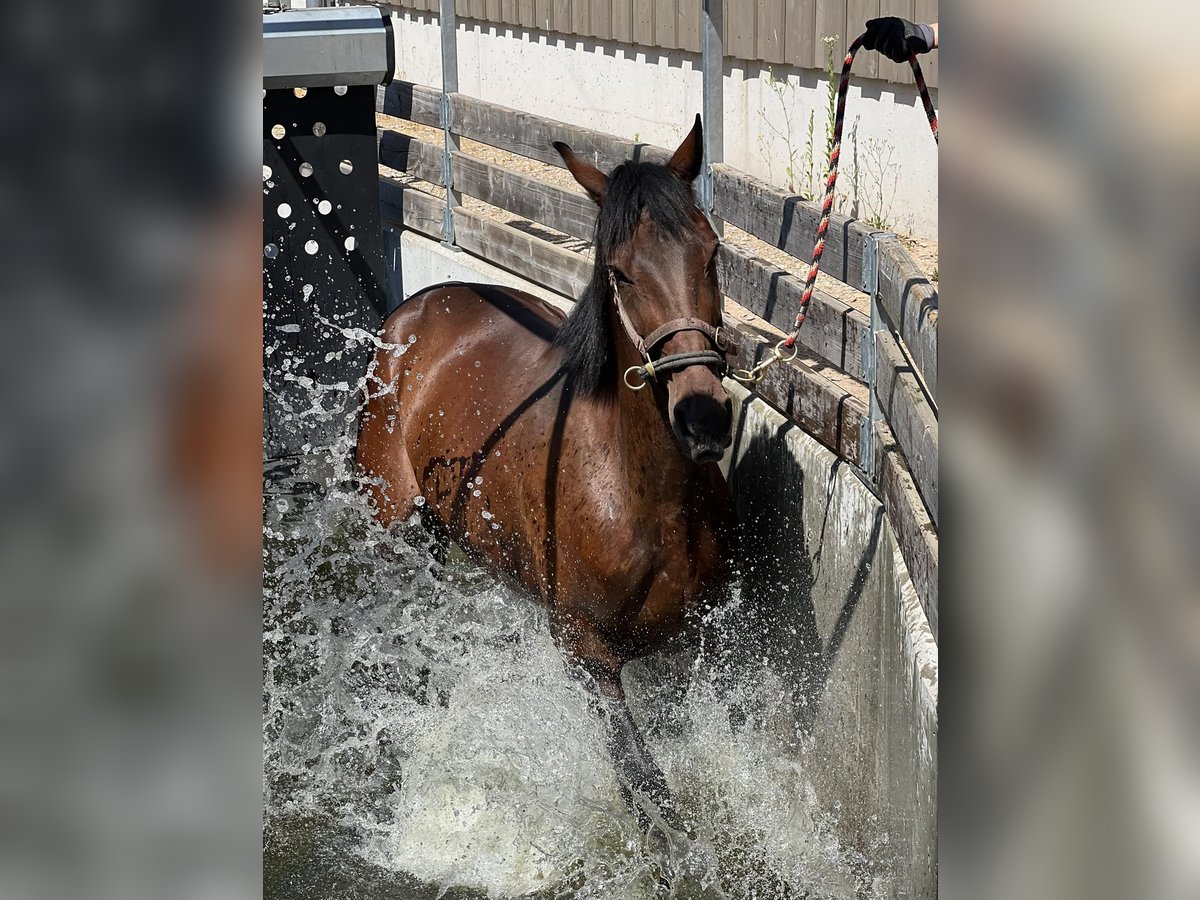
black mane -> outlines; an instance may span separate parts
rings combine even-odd
[[[672,238],[682,238],[693,226],[690,213],[696,202],[691,186],[662,165],[628,161],[616,168],[610,175],[603,205],[599,213],[594,240],[595,264],[589,285],[557,332],[554,342],[564,353],[563,368],[569,381],[579,393],[590,395],[611,391],[615,386],[613,375],[613,342],[609,326],[608,307],[611,291],[608,272],[613,251],[631,239],[644,208],[658,227]]]

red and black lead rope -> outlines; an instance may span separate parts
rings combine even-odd
[[[812,260],[807,276],[798,312],[791,335],[781,342],[780,347],[790,349],[795,345],[801,327],[805,320],[819,270],[834,201],[844,122],[845,107],[853,61],[865,38],[864,33],[851,44],[845,57],[840,78],[833,134],[825,192]],[[908,59],[912,68],[916,85],[921,97],[936,144],[938,138],[937,116],[915,52]]]

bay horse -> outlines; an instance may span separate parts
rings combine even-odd
[[[620,676],[624,662],[654,650],[682,631],[688,610],[717,600],[731,578],[734,520],[732,497],[716,463],[731,442],[731,402],[721,383],[722,298],[715,267],[719,238],[696,204],[692,185],[703,160],[701,117],[666,165],[626,161],[606,176],[560,142],[554,145],[570,172],[599,207],[591,281],[568,316],[526,293],[493,285],[448,283],[425,289],[404,302],[385,322],[359,426],[356,458],[374,513],[386,526],[406,521],[418,506],[429,524],[533,594],[548,607],[552,632],[573,674],[584,679],[606,713],[608,741],[623,796],[645,829],[651,822],[641,798],[651,801],[668,824],[676,825],[665,778],[648,751],[626,704]]]

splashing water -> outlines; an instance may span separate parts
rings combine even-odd
[[[653,898],[881,897],[890,893],[880,865],[838,845],[804,770],[805,753],[783,679],[762,660],[734,662],[742,595],[700,624],[700,645],[629,664],[624,675],[631,708],[695,838],[678,835],[666,845],[645,839],[622,801],[605,746],[603,724],[581,686],[567,676],[542,608],[459,558],[440,563],[434,539],[414,520],[398,534],[386,532],[372,519],[349,466],[354,416],[338,421],[338,438],[274,477],[264,507],[264,612],[265,896],[316,899],[348,896]],[[312,404],[301,413],[340,408],[320,394],[347,388],[314,383]],[[379,339],[346,331],[348,351],[354,342]]]

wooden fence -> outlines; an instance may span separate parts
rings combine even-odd
[[[875,278],[878,327],[863,313],[819,290],[814,296],[796,360],[771,367],[755,392],[843,459],[872,472],[935,635],[937,627],[937,534],[938,436],[936,403],[937,293],[894,236],[880,235],[856,220],[836,215],[827,236],[823,270],[855,287]],[[563,140],[605,172],[626,159],[666,161],[669,151],[451,93],[447,97],[451,133],[558,167],[563,166],[551,143]],[[802,291],[802,281],[757,256],[726,244],[720,250],[720,278],[728,303],[724,323],[733,334],[737,368],[748,368],[765,357],[780,337],[755,317],[785,331],[794,319]],[[596,209],[586,196],[453,149],[448,164],[454,191],[567,235],[591,241]],[[588,257],[456,205],[452,211],[455,244],[464,250],[573,300],[582,292],[593,267]],[[806,262],[810,256],[819,207],[720,164],[714,170],[714,213],[723,220]],[[447,201],[384,175],[381,190],[384,220],[441,240]],[[379,161],[434,185],[443,185],[443,147],[398,132],[380,130]],[[435,88],[395,81],[376,93],[379,112],[440,128],[442,94]],[[873,363],[877,415],[872,421],[870,392],[864,380],[866,362]]]
[[[834,56],[838,67],[850,41],[862,32],[865,21],[880,15],[895,15],[921,22],[938,21],[938,0],[724,0],[723,42],[726,56],[747,61],[821,69],[826,66],[826,49],[822,36],[838,36]],[[486,24],[514,27],[668,50],[701,51],[701,0],[455,0],[456,16]],[[875,53],[865,53],[855,62],[856,75],[898,83],[913,83],[911,67],[892,63]],[[386,5],[397,9],[438,14],[439,0],[390,0]],[[921,59],[928,84],[938,87],[937,53]]]

